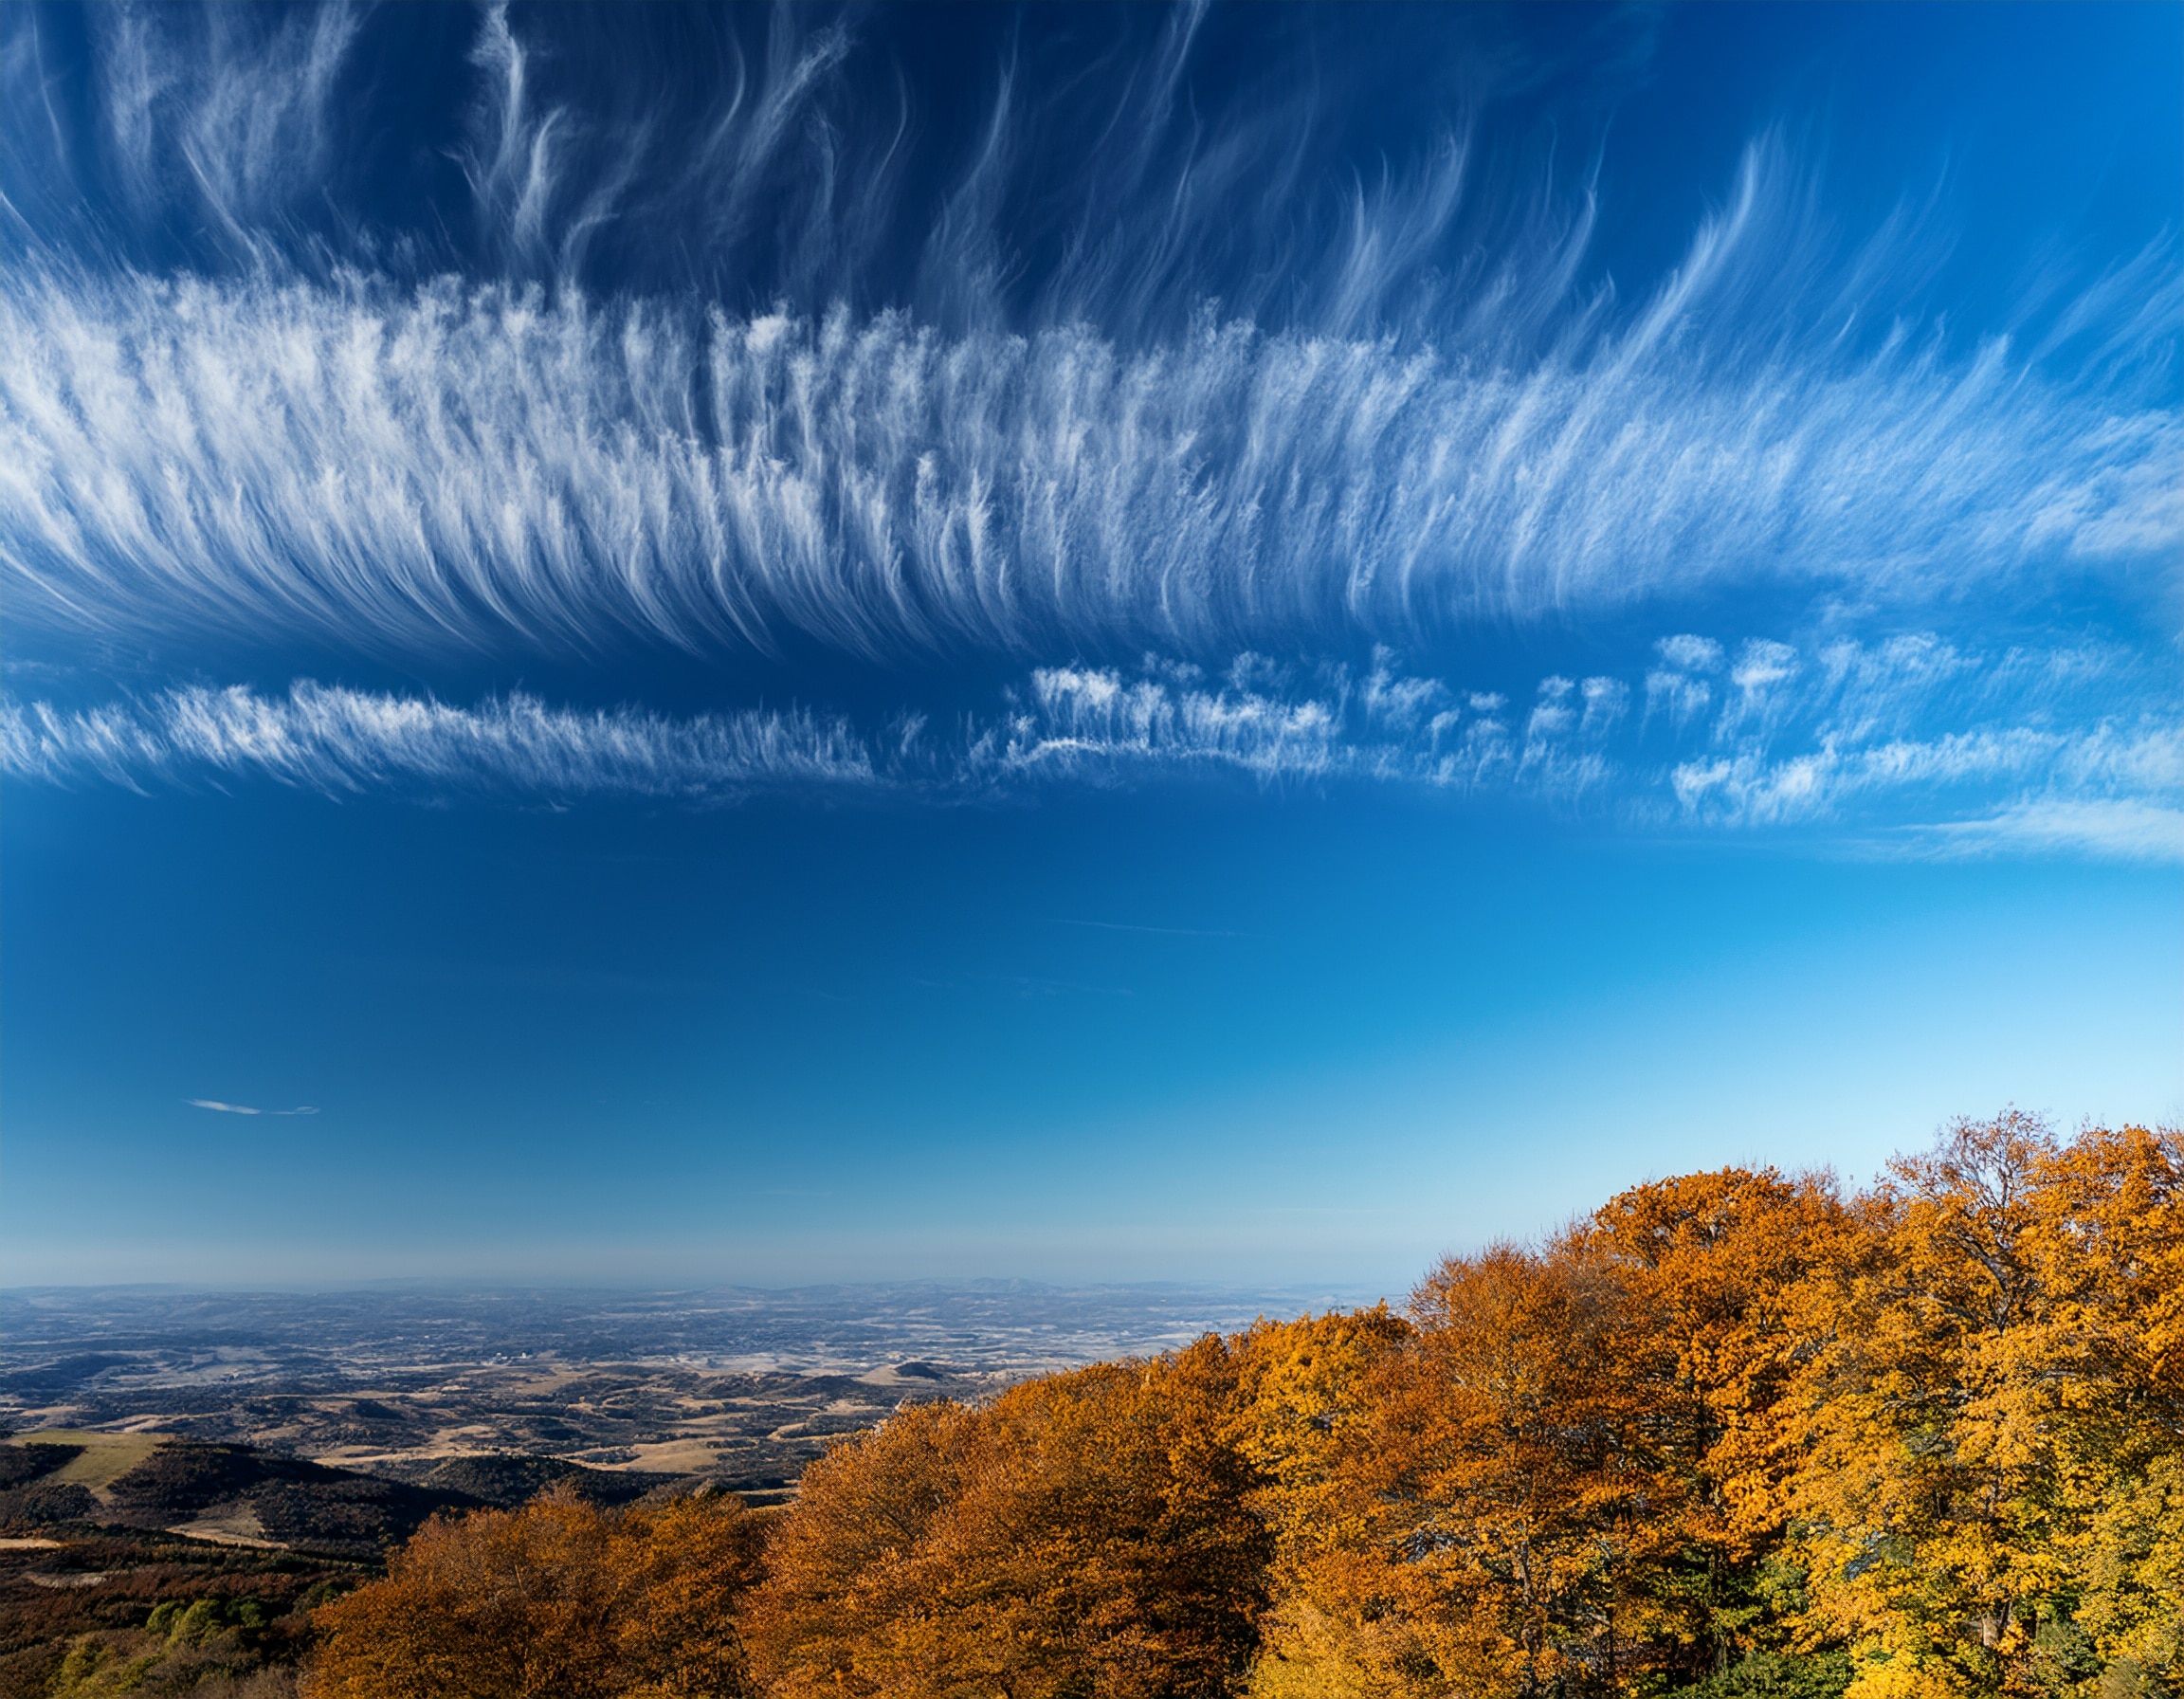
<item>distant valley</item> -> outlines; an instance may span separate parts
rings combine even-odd
[[[624,1480],[625,1489],[702,1480],[761,1502],[783,1495],[833,1437],[875,1425],[904,1400],[974,1399],[1034,1373],[1172,1348],[1205,1331],[1368,1298],[1357,1291],[1125,1287],[1072,1288],[998,1282],[668,1292],[512,1290],[205,1294],[153,1289],[27,1290],[0,1295],[0,1423],[26,1436],[52,1431],[154,1434],[261,1450],[429,1489],[501,1497],[479,1471],[490,1458],[504,1476],[516,1459]]]
[[[307,1641],[313,1606],[352,1587],[434,1514],[514,1507],[554,1488],[604,1507],[719,1488],[758,1506],[789,1500],[803,1471],[837,1436],[875,1426],[906,1401],[981,1398],[1045,1370],[1173,1348],[1202,1332],[1360,1297],[1347,1292],[1119,1287],[1082,1289],[992,1283],[657,1293],[532,1290],[207,1294],[160,1289],[31,1289],[0,1294],[0,1699],[46,1694],[61,1648],[87,1635],[136,1635],[159,1612],[195,1611],[204,1620],[162,1644],[221,1691],[291,1692],[284,1672]]]

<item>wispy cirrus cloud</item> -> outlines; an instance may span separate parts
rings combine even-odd
[[[106,140],[130,199],[142,216],[157,216],[180,192],[205,208],[239,252],[269,252],[263,235],[268,221],[323,181],[335,128],[334,88],[354,46],[360,23],[355,8],[336,2],[286,18],[261,34],[258,21],[213,8],[201,15],[201,30],[177,31],[158,9],[116,8],[99,20],[107,105]]]
[[[1529,302],[1533,324],[1552,319],[1591,227],[1591,204],[1515,220],[1477,192],[1465,115],[1509,74],[1507,55],[1479,52],[1484,15],[1469,29],[1390,29],[1380,48],[1442,62],[1431,119],[1415,156],[1368,181],[1345,162],[1344,114],[1314,19],[1277,31],[1244,26],[1265,74],[1232,87],[1203,76],[1210,38],[1240,31],[1203,4],[1119,12],[1052,35],[1007,25],[986,35],[974,89],[951,92],[952,113],[925,113],[901,55],[924,26],[814,6],[683,14],[671,28],[631,29],[613,14],[573,8],[516,17],[501,4],[430,16],[333,3],[301,16],[217,8],[118,6],[85,14],[94,64],[82,76],[24,9],[0,20],[8,110],[45,118],[11,126],[6,210],[36,236],[82,243],[86,203],[118,202],[94,242],[119,256],[182,252],[193,270],[292,258],[607,289],[684,287],[722,301],[896,305],[952,325],[1095,320],[1116,331],[1183,320],[1212,296],[1253,321],[1307,320],[1330,335],[1370,334],[1455,292]],[[385,121],[388,67],[442,97]],[[1566,47],[1631,34],[1610,20],[1562,33]],[[1496,237],[1459,255],[1449,238],[1465,222]],[[433,137],[432,148],[389,149],[395,127]]]
[[[314,789],[717,798],[790,786],[925,792],[1227,771],[1283,784],[1371,780],[1596,803],[1628,818],[1755,831],[1920,810],[1970,843],[2129,843],[2175,789],[2174,680],[2114,647],[2027,655],[1997,632],[2036,629],[2057,584],[2091,585],[2112,630],[2138,625],[2184,536],[2174,235],[2048,292],[2005,333],[1966,338],[1919,301],[1920,219],[1885,218],[1861,246],[1824,235],[1811,180],[1777,134],[1758,137],[1671,268],[1626,299],[1597,265],[1597,175],[1520,181],[1483,141],[1496,54],[1451,52],[1451,98],[1372,174],[1317,89],[1318,22],[1262,40],[1266,83],[1196,80],[1216,11],[1117,14],[1104,48],[1027,38],[993,63],[981,121],[928,131],[874,21],[809,10],[702,18],[623,43],[592,12],[421,14],[329,7],[304,15],[116,9],[90,17],[91,72],[72,83],[25,9],[0,21],[6,221],[21,248],[0,294],[0,581],[15,630],[53,654],[239,646],[254,658],[361,654],[444,680],[479,657],[594,662],[632,639],[716,659],[755,651],[887,663],[914,704],[892,725],[734,708],[696,717],[341,690],[142,689],[100,705],[9,704],[6,761],[14,775],[139,784],[259,776]],[[1512,626],[1562,638],[1659,620],[1742,624],[1758,605],[1797,640],[1673,634],[1628,665],[1601,657],[1492,687],[1328,661],[1391,644],[1437,667]],[[374,154],[375,69],[416,48],[441,55],[446,109],[405,119],[432,144]],[[920,713],[916,670],[965,659],[1021,682],[983,714]],[[600,664],[594,699],[642,695],[645,680]]]
[[[220,1112],[248,1116],[313,1116],[321,1112],[316,1106],[302,1105],[282,1109],[266,1109],[206,1099],[187,1099],[187,1104],[191,1106]]]
[[[2117,861],[2171,864],[2184,861],[2184,807],[2133,797],[2084,800],[2065,796],[2045,796],[2021,800],[1989,816],[1912,827],[1883,847],[1887,853],[1923,855],[1938,859],[1975,859],[2005,854],[2066,853]]]
[[[568,710],[519,695],[467,706],[300,682],[283,696],[197,687],[82,709],[9,702],[0,715],[0,767],[19,780],[190,784],[262,779],[328,794],[494,795],[528,802],[641,796],[707,806],[763,792],[863,794],[946,801],[1057,785],[1130,786],[1225,774],[1281,787],[1390,785],[1479,799],[1520,798],[1646,830],[1890,834],[1902,854],[2065,850],[2129,858],[2184,858],[2184,727],[2178,717],[2137,710],[2133,658],[2117,650],[1969,652],[1927,636],[1864,645],[1838,640],[1810,649],[1762,638],[1737,647],[1682,634],[1658,643],[1648,690],[1671,662],[1723,674],[1729,686],[1708,711],[1670,722],[1632,712],[1637,692],[1621,677],[1546,675],[1520,700],[1408,672],[1385,650],[1368,669],[1280,663],[1247,652],[1221,673],[1155,656],[1131,670],[1083,666],[1035,668],[992,707],[943,729],[913,710],[878,724],[764,711],[677,718],[631,710]],[[1961,727],[1935,735],[1912,729],[1940,720]]]
[[[989,124],[929,215],[907,306],[850,309],[881,250],[869,185],[892,181],[899,137],[849,96],[850,31],[781,14],[762,48],[727,35],[713,106],[672,125],[580,99],[563,54],[542,60],[500,8],[478,14],[459,158],[479,245],[466,266],[421,283],[378,246],[293,239],[282,190],[335,197],[327,138],[363,24],[338,7],[265,29],[223,14],[117,13],[103,25],[98,120],[135,200],[201,199],[246,261],[197,270],[116,267],[32,236],[0,300],[0,574],[20,622],[77,637],[184,633],[356,647],[422,661],[455,651],[585,653],[628,633],[707,653],[812,639],[859,658],[997,650],[1013,657],[1429,643],[1504,619],[1584,621],[1641,604],[1757,592],[1920,612],[1972,585],[2021,602],[2055,566],[2129,574],[2184,539],[2184,429],[2171,394],[2179,288],[2169,246],[2112,268],[2046,318],[2035,343],[1959,342],[1909,318],[1870,333],[1900,231],[1839,264],[1820,258],[1786,147],[1763,137],[1672,271],[1642,301],[1581,281],[1594,220],[1591,194],[1532,196],[1520,215],[1475,183],[1469,143],[1445,135],[1406,169],[1324,200],[1293,155],[1311,123],[1229,114],[1218,137],[1185,119],[1185,76],[1203,14],[1186,8],[1110,66],[1114,149],[1074,167],[1083,223],[1049,228],[1025,175],[1051,139],[1001,74]],[[737,310],[735,288],[587,294],[577,256],[610,224],[618,248],[697,246],[727,284],[788,178],[817,223],[780,246],[772,311]],[[1010,303],[1032,231],[1046,256],[1028,308]],[[35,52],[9,57],[28,111]]]
[[[1199,6],[1116,17],[1113,40],[1022,38],[992,65],[983,121],[923,136],[880,26],[811,10],[692,19],[690,34],[621,31],[582,8],[520,19],[494,5],[449,27],[333,5],[303,15],[121,7],[91,16],[91,71],[68,76],[28,9],[6,21],[8,217],[23,243],[0,297],[0,576],[21,624],[82,636],[209,633],[431,657],[455,649],[583,652],[626,632],[709,652],[811,638],[860,657],[996,649],[1015,658],[1429,643],[1506,618],[1583,620],[1644,604],[1756,593],[1902,611],[1910,627],[1968,590],[2026,606],[2057,568],[2136,575],[2184,539],[2175,325],[2184,296],[2170,238],[2054,295],[2011,336],[1963,341],[1916,306],[1917,220],[1887,218],[1860,245],[1822,236],[1808,180],[1779,136],[1762,136],[1659,283],[1627,301],[1593,267],[1596,187],[1487,169],[1469,117],[1435,119],[1373,178],[1349,168],[1314,30],[1254,33],[1266,83],[1201,86],[1200,58],[1228,21]],[[393,204],[372,199],[376,65],[421,52],[446,60],[440,98]],[[1472,35],[1403,27],[1372,51],[1442,54],[1458,106],[1547,67],[1488,50]],[[1692,714],[1719,686],[1688,667],[1646,688],[1646,713]],[[584,257],[679,255],[601,292]],[[1645,49],[1603,21],[1575,27],[1597,64]]]
[[[9,703],[0,712],[0,758],[12,775],[60,781],[90,776],[125,785],[227,777],[265,778],[335,795],[399,784],[449,794],[482,790],[547,798],[602,795],[719,798],[760,788],[872,785],[878,778],[870,750],[845,723],[792,713],[749,713],[677,720],[633,710],[557,710],[520,694],[464,708],[424,698],[356,691],[300,681],[282,697],[267,697],[244,687],[171,689],[145,700],[74,711]]]
[[[1686,328],[1737,231],[1733,214],[1636,325],[1521,364],[1211,321],[1174,344],[1130,352],[1083,327],[950,338],[900,316],[733,319],[639,302],[608,307],[445,282],[410,293],[371,283],[85,278],[31,265],[0,299],[0,566],[19,620],[70,631],[135,635],[153,630],[332,640],[404,654],[528,646],[578,651],[617,631],[709,651],[806,636],[855,654],[1150,644],[1192,652],[1348,634],[1408,642],[1490,619],[1575,616],[1761,585],[1913,608],[1976,582],[2023,596],[2036,568],[2133,565],[2177,542],[2184,430],[2173,410],[2054,383],[1996,343],[1965,359],[1901,342],[1858,358],[1711,344]]]
[[[1441,681],[1406,676],[1386,653],[1362,677],[1342,667],[1298,667],[1248,653],[1217,677],[1187,664],[1151,659],[1137,674],[1080,667],[1038,669],[1013,692],[1010,709],[974,729],[961,761],[965,775],[1006,782],[1056,781],[1116,783],[1194,773],[1235,772],[1266,783],[1383,782],[1478,793],[1519,792],[1566,800],[1624,776],[1597,723],[1582,728],[1568,704],[1579,686],[1559,675],[1540,681],[1533,706],[1517,710],[1497,692],[1458,693]]]

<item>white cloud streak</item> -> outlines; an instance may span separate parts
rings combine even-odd
[[[2168,864],[2184,863],[2184,809],[2134,798],[2098,800],[2043,797],[2018,802],[1988,817],[1914,828],[1894,850],[1929,854],[1938,859],[1981,858],[2000,854],[2072,854],[2105,860]]]
[[[316,1106],[304,1105],[284,1109],[265,1109],[211,1100],[185,1099],[189,1105],[213,1111],[248,1116],[262,1115],[278,1117],[313,1116],[320,1112]]]
[[[266,228],[295,200],[323,183],[334,144],[333,87],[350,57],[361,22],[355,8],[336,1],[264,27],[262,16],[215,7],[191,17],[196,28],[176,28],[171,9],[116,6],[89,19],[99,43],[104,112],[103,140],[123,193],[141,218],[154,218],[178,195],[202,208],[233,252],[267,255]]]
[[[1499,326],[1556,318],[1592,227],[1592,204],[1513,229],[1488,212],[1495,241],[1458,245],[1471,150],[1441,127],[1374,185],[1330,160],[1321,25],[1254,37],[1264,62],[1250,84],[1221,95],[1194,63],[1207,8],[1111,14],[1106,27],[1048,38],[1010,26],[989,33],[985,112],[928,114],[883,38],[904,30],[809,7],[684,15],[658,30],[574,8],[512,20],[504,4],[477,8],[467,50],[398,9],[325,5],[300,19],[243,9],[115,5],[88,15],[99,64],[81,89],[41,46],[36,23],[0,30],[0,70],[15,106],[46,105],[64,82],[83,125],[104,143],[99,161],[73,158],[60,123],[20,135],[19,214],[35,229],[82,228],[82,206],[116,200],[134,210],[136,229],[106,231],[120,252],[149,234],[182,238],[194,262],[264,264],[286,246],[382,263],[424,253],[500,278],[582,283],[589,257],[746,301],[891,301],[947,323],[1003,323],[1010,295],[1033,297],[1042,322],[1176,320],[1215,296],[1242,319],[1300,312],[1324,333],[1349,337],[1410,323],[1457,283],[1496,299]],[[467,134],[450,152],[467,196],[425,173],[407,179],[432,205],[393,236],[350,209],[384,186],[387,135],[435,116],[387,108],[394,76],[463,93],[444,117]],[[1474,39],[1455,53],[1446,38],[1437,126],[1498,79]],[[1042,251],[1041,277],[1026,289],[1026,249]],[[1422,45],[1413,29],[1398,48],[1414,66]]]
[[[582,652],[617,630],[707,652],[803,635],[857,655],[1153,646],[1195,654],[1349,634],[1407,643],[1501,617],[1580,616],[1766,585],[1906,610],[1969,590],[2022,598],[2059,562],[2131,572],[2179,544],[2184,429],[2173,406],[2055,383],[1996,341],[1961,359],[1897,338],[1863,357],[1748,345],[1702,333],[1718,289],[1764,245],[1751,191],[1700,238],[1685,267],[1629,326],[1522,361],[1460,347],[1330,338],[1208,320],[1183,338],[1133,352],[1083,326],[947,338],[902,316],[744,319],[445,282],[405,293],[374,283],[85,277],[32,264],[0,296],[0,571],[19,621],[76,633],[324,640],[407,655],[517,646]],[[1756,713],[1767,665],[1745,657],[1721,688]],[[1702,687],[1647,684],[1649,709],[1689,716]]]
[[[0,769],[18,780],[191,784],[260,778],[336,795],[385,791],[555,803],[592,796],[717,804],[762,792],[885,795],[944,801],[1057,784],[1120,786],[1227,774],[1283,788],[1380,783],[1479,798],[1520,797],[1649,830],[1892,831],[1902,853],[2066,852],[2167,861],[2184,854],[2184,722],[2169,716],[2101,714],[2095,702],[2132,663],[2115,650],[1968,653],[1923,634],[1867,646],[1838,640],[1808,652],[1774,640],[1747,642],[1733,664],[1720,647],[1683,636],[1657,646],[1658,654],[1729,671],[1735,689],[1709,716],[1673,723],[1631,718],[1626,680],[1547,676],[1520,702],[1410,674],[1385,650],[1369,669],[1287,667],[1247,652],[1221,675],[1155,656],[1131,671],[1081,666],[1034,669],[994,710],[939,735],[917,713],[868,729],[810,714],[757,712],[680,719],[629,709],[572,711],[516,696],[466,706],[299,682],[283,696],[195,687],[85,709],[9,702],[0,711]],[[1923,736],[1912,729],[1941,717],[1960,728]]]
[[[88,776],[122,785],[255,776],[337,795],[399,784],[447,793],[484,791],[549,798],[600,795],[719,800],[756,790],[871,785],[877,779],[866,746],[845,725],[806,715],[755,712],[676,720],[631,710],[584,712],[552,708],[520,694],[469,707],[300,682],[283,697],[266,697],[243,687],[176,689],[147,700],[73,712],[9,702],[0,712],[0,762],[12,775],[59,782]]]

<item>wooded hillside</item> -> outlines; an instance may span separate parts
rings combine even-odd
[[[1962,1124],[1866,1192],[1767,1170],[1692,1174],[1629,1190],[1539,1246],[1498,1245],[1434,1268],[1400,1316],[1385,1308],[1261,1325],[1156,1361],[1100,1366],[1025,1383],[981,1406],[919,1404],[829,1452],[785,1512],[753,1512],[723,1497],[613,1511],[563,1499],[433,1525],[396,1556],[388,1577],[323,1609],[312,1692],[324,1699],[701,1694],[886,1699],[1756,1694],[2147,1696],[2178,1691],[2184,1563],[2184,1136],[2132,1127],[2056,1138],[2032,1118]]]

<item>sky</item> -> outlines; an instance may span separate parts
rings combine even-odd
[[[0,1282],[303,1285],[391,1279],[780,1285],[911,1277],[1323,1285],[1399,1294],[1438,1254],[1538,1234],[1647,1178],[1738,1161],[1866,1179],[1952,1119],[2017,1105],[2070,1124],[2184,1120],[2184,395],[2183,9],[2173,6],[67,8],[14,4],[0,29]]]

